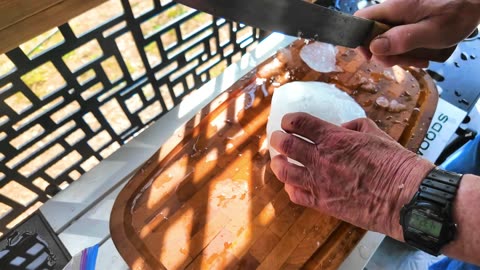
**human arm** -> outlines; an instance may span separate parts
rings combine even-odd
[[[470,35],[480,23],[480,0],[388,0],[380,4],[371,6],[356,12],[356,16],[379,21],[395,27],[374,39],[366,50],[362,50],[366,56],[372,56],[372,60],[381,63],[386,66],[391,66],[396,64],[423,67],[428,66],[428,58],[408,56],[404,54],[418,48],[441,49],[454,46]]]
[[[457,238],[454,240],[443,249],[443,253],[458,259],[480,265],[480,232],[478,229],[480,222],[480,178],[479,176],[467,174],[468,175],[464,175],[454,203],[453,213],[454,221],[458,224],[457,231]]]
[[[287,133],[277,131],[272,134],[271,145],[282,154],[273,158],[271,164],[272,170],[280,181],[285,182],[285,189],[293,202],[316,209],[363,228],[384,233],[403,242],[403,234],[399,221],[400,209],[411,200],[421,182],[434,165],[404,148],[376,127],[371,120],[359,119],[339,127],[328,123],[305,113],[296,113],[283,116],[282,127]],[[480,265],[480,232],[474,231],[480,220],[480,208],[477,204],[480,200],[480,180],[478,176],[466,175],[462,181],[454,205],[454,220],[458,225],[457,239],[445,247],[444,254]],[[305,167],[298,166],[288,162],[286,156],[301,162]],[[291,134],[295,133],[311,140],[314,144],[309,143]]]

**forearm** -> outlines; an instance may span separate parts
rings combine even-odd
[[[464,175],[457,193],[456,200],[455,198],[453,213],[455,222],[458,226],[456,239],[449,244],[443,249],[443,253],[454,258],[455,258],[478,265],[480,265],[480,235],[479,231],[480,219],[480,177],[473,175]]]

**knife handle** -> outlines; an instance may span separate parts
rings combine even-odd
[[[436,62],[445,62],[451,55],[455,51],[456,46],[442,49],[435,49],[421,48],[415,49],[404,54],[403,55],[416,58],[430,60]],[[369,36],[367,38],[365,42],[364,46],[368,48],[370,42],[378,36],[392,28],[388,25],[375,21],[374,20],[374,24]]]
[[[386,32],[392,28],[388,25],[375,21],[371,31],[370,32],[369,36],[365,39],[364,46],[368,48],[369,44],[378,36]]]

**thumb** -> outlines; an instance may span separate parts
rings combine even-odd
[[[370,51],[375,55],[399,55],[418,48],[434,48],[438,46],[438,41],[437,43],[434,36],[432,36],[432,28],[428,22],[424,21],[417,22],[419,23],[402,25],[394,27],[374,39],[369,46]]]

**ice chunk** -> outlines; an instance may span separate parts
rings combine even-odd
[[[288,113],[299,112],[305,112],[324,120],[337,125],[359,118],[365,117],[365,113],[361,106],[357,104],[355,100],[347,94],[339,89],[334,85],[321,82],[292,82],[283,85],[275,90],[272,99],[271,110],[267,126],[267,137],[269,142],[272,132],[278,130],[282,130],[281,125],[281,120],[284,115]],[[271,147],[269,143],[270,156],[273,157],[279,153]]]
[[[300,54],[301,59],[311,68],[316,71],[321,72],[328,73],[326,72],[341,71],[336,65],[336,56],[337,50],[335,46],[331,44],[319,42],[313,42],[306,45],[301,49]]]
[[[388,111],[397,113],[402,111],[406,110],[407,106],[395,100],[392,100],[388,109]]]
[[[383,96],[379,96],[376,100],[375,104],[382,108],[386,108],[385,109],[389,107],[390,106],[390,102],[387,98]]]

